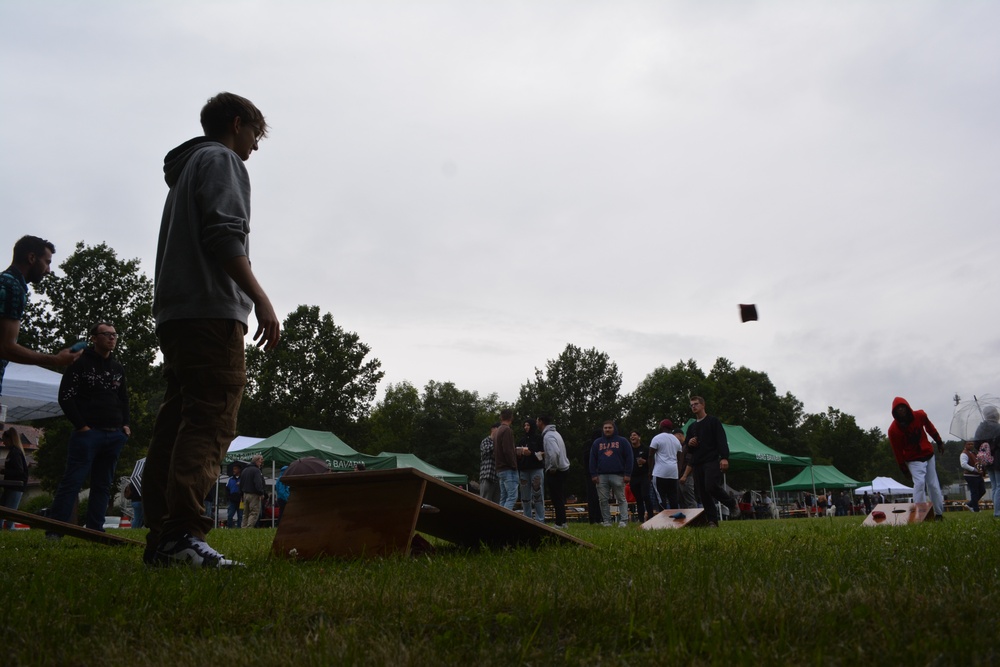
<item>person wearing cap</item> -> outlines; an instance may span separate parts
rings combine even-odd
[[[668,502],[670,509],[680,509],[680,497],[678,479],[680,475],[678,460],[682,450],[681,442],[672,434],[673,426],[672,420],[665,419],[660,422],[660,433],[653,438],[649,446],[650,451],[653,457],[652,476],[659,498],[664,505],[661,509],[665,509]]]
[[[693,475],[695,484],[696,493],[708,518],[708,526],[718,527],[719,516],[716,501],[723,504],[729,510],[731,519],[739,518],[740,510],[736,502],[725,489],[723,476],[729,469],[729,450],[727,437],[720,419],[706,413],[705,399],[699,396],[693,396],[690,400],[690,406],[696,421],[689,426],[685,443],[690,449],[690,463],[681,478],[681,483],[685,482],[688,476]]]
[[[261,469],[263,462],[263,455],[257,454],[251,458],[251,464],[240,475],[240,488],[244,505],[244,514],[242,522],[242,528],[252,528],[256,527],[261,514],[263,500],[266,493],[266,488]]]
[[[35,236],[25,235],[14,244],[12,264],[0,274],[0,394],[4,374],[8,361],[28,365],[51,366],[68,366],[80,357],[81,352],[65,349],[56,354],[46,354],[34,351],[19,344],[17,340],[27,304],[27,283],[38,284],[51,270],[51,263],[55,248],[51,242]]]
[[[893,400],[891,413],[894,419],[888,430],[888,438],[900,470],[903,474],[912,477],[914,491],[913,498],[915,503],[926,502],[929,494],[936,520],[943,520],[943,493],[937,476],[934,449],[928,439],[928,434],[935,441],[939,453],[943,453],[943,440],[923,410],[913,410],[905,398],[897,397]]]

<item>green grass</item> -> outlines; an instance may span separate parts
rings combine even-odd
[[[986,515],[953,514],[941,523],[904,527],[861,528],[859,518],[737,522],[718,528],[651,531],[570,525],[570,531],[598,548],[563,547],[471,553],[445,546],[432,556],[348,562],[327,560],[295,564],[269,555],[273,530],[214,531],[209,542],[248,567],[231,571],[149,570],[140,563],[140,549],[101,547],[70,538],[50,543],[37,531],[0,534],[0,589],[6,612],[0,627],[0,663],[7,665],[375,665],[908,665],[980,665],[998,662],[1000,521]],[[145,531],[118,531],[133,538]]]

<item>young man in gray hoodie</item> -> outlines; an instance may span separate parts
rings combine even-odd
[[[167,386],[147,455],[142,493],[149,531],[144,561],[151,565],[186,563],[194,567],[223,567],[235,565],[204,542],[213,521],[204,515],[203,499],[217,478],[223,457],[235,435],[237,413],[246,379],[244,349],[249,313],[254,310],[258,325],[253,337],[266,351],[276,347],[281,326],[269,299],[252,272],[249,257],[250,180],[244,164],[269,129],[262,114],[249,100],[224,91],[209,100],[200,113],[205,135],[185,142],[167,154],[163,170],[169,189],[162,217],[155,266],[153,312]]]

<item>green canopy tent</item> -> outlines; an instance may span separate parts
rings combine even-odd
[[[396,457],[396,468],[413,468],[451,484],[463,486],[468,484],[468,476],[449,472],[432,465],[421,459],[414,454],[408,453],[403,453],[381,452],[378,456]]]
[[[263,456],[265,462],[279,468],[303,457],[313,456],[327,461],[333,471],[353,470],[356,463],[364,463],[367,469],[396,469],[396,461],[394,455],[382,456],[373,456],[358,452],[345,443],[333,433],[299,428],[291,426],[250,447],[227,453],[224,463],[240,460],[249,461],[252,456],[259,454]]]
[[[833,466],[825,465],[813,465],[801,471],[791,479],[774,487],[775,491],[786,491],[790,492],[799,491],[815,491],[817,487],[829,489],[855,489],[862,483],[845,475]]]
[[[767,466],[771,489],[771,498],[775,497],[775,486],[773,481],[772,466],[777,465],[783,466],[806,467],[811,466],[813,460],[809,457],[801,457],[784,454],[773,449],[758,440],[741,426],[723,424],[730,450],[729,465],[729,472],[735,472],[759,468]],[[695,420],[690,418],[684,427],[685,432]]]
[[[271,464],[271,480],[272,488],[277,476],[278,469],[298,459],[310,456],[325,460],[334,472],[354,470],[357,463],[364,463],[366,469],[396,469],[396,456],[371,456],[356,451],[331,432],[310,430],[291,426],[251,446],[227,452],[222,464],[238,461],[248,461],[257,454],[263,456],[265,463]]]

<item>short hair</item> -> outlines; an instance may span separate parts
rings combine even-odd
[[[706,405],[706,402],[704,398],[700,396],[691,396],[689,400],[689,402],[698,402],[702,404],[702,405]]]
[[[615,421],[611,419],[607,419],[609,420],[605,420],[602,424],[602,428],[605,425],[609,425],[609,424],[615,427]]]
[[[18,264],[27,263],[29,254],[42,255],[47,248],[53,254],[55,254],[55,246],[49,241],[36,236],[29,235],[25,235],[16,242],[13,249],[13,263]]]
[[[259,461],[263,462],[264,458],[261,454],[257,454],[252,457],[251,462],[251,463],[255,463]]]
[[[500,428],[498,427],[502,424],[500,422],[496,422],[492,424],[490,428],[493,429]]]
[[[234,118],[239,117],[242,121],[251,123],[257,126],[262,137],[267,137],[268,126],[262,113],[255,105],[246,98],[227,92],[221,92],[208,100],[200,113],[200,121],[206,137],[215,138],[225,135]]]
[[[114,328],[116,326],[107,321],[97,321],[90,329],[89,332],[89,336],[93,336],[97,335],[100,326],[108,326]]]
[[[633,433],[640,436],[641,437],[642,435],[639,429],[635,428],[629,429],[629,431],[630,436]]]
[[[547,414],[542,414],[537,417],[538,421],[542,422],[543,425],[547,426],[552,424],[552,417]]]
[[[500,417],[501,421],[513,421],[513,410],[508,408],[500,410]]]

